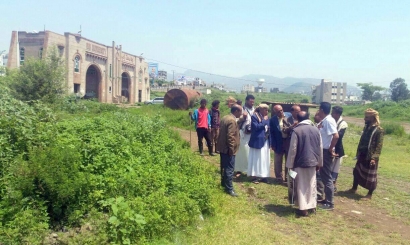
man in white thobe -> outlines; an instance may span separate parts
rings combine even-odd
[[[252,95],[247,95],[243,109],[243,113],[247,115],[246,120],[242,123],[238,123],[240,128],[240,145],[239,150],[236,156],[235,169],[235,176],[238,177],[243,173],[247,172],[248,166],[249,146],[248,144],[251,136],[250,132],[251,128],[251,117],[255,111],[254,104],[255,97]]]
[[[298,207],[297,213],[298,217],[305,217],[309,215],[309,211],[315,211],[317,203],[316,176],[316,169],[323,166],[323,161],[322,142],[319,130],[309,118],[309,113],[302,111],[297,114],[299,124],[294,129],[291,137],[289,150],[286,167],[293,171],[288,172],[291,177],[294,171],[296,175],[288,179],[289,183],[289,198],[290,202]]]

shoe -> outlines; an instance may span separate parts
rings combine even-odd
[[[316,216],[316,208],[311,208],[313,209],[308,209],[308,212],[312,214],[315,214]]]
[[[229,191],[226,193],[233,197],[238,197],[238,194],[233,191]]]
[[[365,200],[371,200],[372,199],[372,195],[367,194],[366,196],[361,199]]]
[[[304,217],[308,217],[309,215],[309,214],[308,210],[296,210],[296,217],[299,218]]]
[[[353,188],[347,191],[347,192],[352,194],[356,194],[357,190],[358,189],[353,189]]]
[[[334,210],[334,205],[333,205],[326,203],[322,205],[321,204],[320,209],[328,211],[330,211]]]
[[[258,181],[264,183],[269,184],[268,179],[266,178],[262,178]]]
[[[260,179],[258,178],[256,178],[251,181],[251,182],[255,184],[259,184],[260,183]]]
[[[200,156],[204,156],[204,153],[202,152],[201,151]]]
[[[211,156],[215,156],[217,155],[211,152],[209,155]]]
[[[326,204],[326,200],[324,199],[319,199],[318,198],[317,203],[323,204]]]

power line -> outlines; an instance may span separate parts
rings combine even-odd
[[[180,66],[157,60],[144,57],[147,60],[153,61],[171,66],[183,69],[190,70],[196,72],[214,76],[216,76],[230,79],[244,81],[253,83],[258,81],[240,78],[217,74],[212,73],[188,68]],[[268,82],[264,82],[264,84],[268,84],[279,85],[288,86],[291,84],[284,84]],[[311,88],[316,85],[311,84],[313,85],[310,86],[306,85],[300,86],[298,87],[302,87]]]

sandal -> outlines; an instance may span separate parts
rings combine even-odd
[[[260,179],[256,178],[252,180],[252,183],[257,184],[261,183],[260,182]]]

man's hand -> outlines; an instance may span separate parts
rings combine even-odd
[[[316,171],[319,171],[320,169],[320,167],[318,166],[316,166]]]
[[[189,112],[189,116],[192,116],[192,112],[190,110]]]
[[[373,166],[376,164],[375,160],[372,159],[370,162],[370,165]]]
[[[333,156],[331,157],[335,157],[336,155],[334,149],[330,148],[329,149],[329,153]]]
[[[248,113],[247,112],[243,112],[243,119],[247,119]]]

